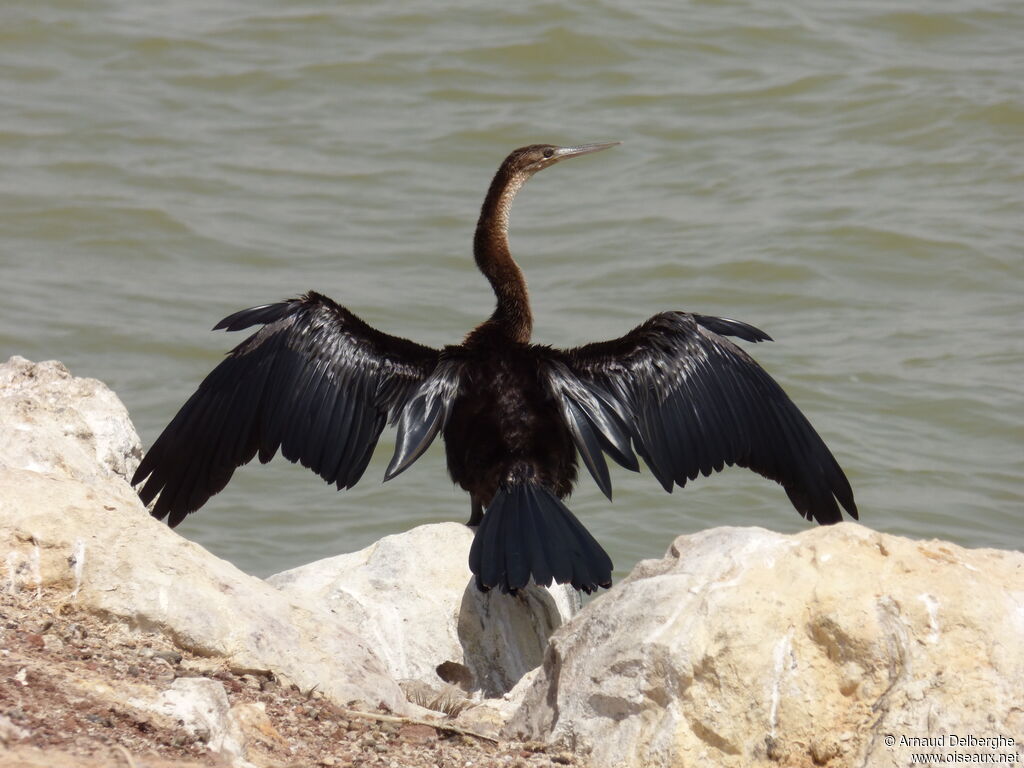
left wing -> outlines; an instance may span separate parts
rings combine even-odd
[[[770,339],[761,330],[737,321],[679,312],[667,312],[656,315],[623,337],[562,352],[553,351],[559,365],[549,367],[548,377],[554,392],[570,392],[567,382],[573,381],[600,406],[586,410],[584,398],[569,396],[562,409],[582,457],[602,490],[611,491],[603,458],[593,459],[595,442],[620,463],[632,469],[621,444],[624,432],[666,490],[737,463],[781,484],[798,512],[808,519],[830,524],[842,520],[839,504],[854,518],[858,517],[852,490],[840,466],[810,423],[779,386],[748,354],[720,334],[734,335],[752,342]]]

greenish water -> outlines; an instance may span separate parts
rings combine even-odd
[[[1024,548],[1024,299],[1024,6],[1017,2],[852,3],[709,0],[677,3],[525,2],[506,9],[467,3],[186,2],[12,0],[0,12],[0,357],[61,358],[75,373],[106,380],[126,402],[147,446],[236,337],[207,330],[234,310],[317,288],[385,330],[436,345],[455,341],[490,311],[492,298],[470,257],[471,230],[490,176],[507,151],[524,143],[623,140],[622,147],[549,170],[526,185],[512,213],[512,246],[531,283],[538,341],[564,346],[620,335],[658,310],[676,308],[734,317],[762,327],[778,341],[750,349],[807,413],[850,475],[865,524],[883,531],[978,546]],[[242,470],[226,491],[178,530],[248,570],[262,575],[346,550],[427,521],[466,519],[469,501],[447,479],[438,446],[394,482],[380,485],[394,436],[387,432],[362,483],[341,494],[283,460]],[[725,523],[794,531],[805,527],[778,486],[735,469],[666,495],[650,475],[612,469],[617,498],[610,505],[585,477],[570,505],[611,552],[621,575],[640,558],[660,556],[675,535]]]

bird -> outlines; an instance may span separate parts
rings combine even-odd
[[[152,515],[174,527],[225,487],[235,470],[257,456],[265,464],[278,452],[341,489],[352,488],[363,475],[385,425],[396,427],[395,450],[383,478],[388,482],[412,465],[441,434],[450,478],[470,495],[470,526],[475,528],[468,564],[477,588],[514,594],[528,585],[568,584],[586,594],[611,585],[613,564],[605,550],[564,503],[577,482],[579,459],[610,502],[613,493],[606,456],[627,469],[640,471],[639,457],[666,491],[731,465],[745,467],[780,484],[801,516],[827,525],[858,514],[850,483],[826,444],[777,382],[729,337],[752,343],[772,340],[766,333],[742,321],[681,311],[662,311],[619,338],[566,349],[531,343],[533,321],[525,277],[509,251],[509,209],[519,189],[536,173],[562,161],[609,149],[620,141],[566,146],[535,144],[513,150],[500,165],[483,201],[473,240],[474,261],[495,293],[495,310],[459,343],[437,349],[382,332],[328,297],[312,290],[299,297],[235,312],[214,325],[214,330],[238,331],[259,326],[210,372],[145,454],[132,480]]]

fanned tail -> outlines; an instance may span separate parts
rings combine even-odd
[[[500,486],[484,515],[470,550],[469,564],[481,592],[497,586],[502,592],[512,593],[528,584],[531,577],[539,585],[548,586],[552,583],[570,583],[574,588],[589,593],[611,585],[612,560],[601,546],[566,506],[548,489],[533,480],[521,480]]]

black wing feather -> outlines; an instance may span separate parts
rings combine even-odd
[[[429,377],[413,392],[408,395],[403,409],[391,417],[398,428],[395,451],[384,476],[385,482],[404,471],[423,454],[435,438],[444,428],[450,415],[452,407],[460,389],[462,367],[455,360],[444,360],[438,364]]]
[[[630,444],[632,431],[628,425],[628,418],[619,400],[602,386],[592,381],[588,382],[575,375],[562,361],[548,358],[543,368],[549,388],[561,409],[564,422],[568,428],[581,458],[600,489],[610,500],[612,496],[611,483],[604,452],[609,454],[617,463],[636,472],[640,468]]]
[[[131,482],[144,484],[139,495],[146,504],[157,498],[152,514],[174,526],[226,485],[235,470],[258,454],[262,463],[270,460],[279,449],[287,459],[299,462],[340,487],[350,487],[361,477],[388,417],[397,417],[411,395],[437,366],[439,351],[376,330],[327,297],[312,292],[300,298],[236,312],[218,323],[214,329],[239,330],[255,325],[264,326],[236,347],[204,380],[146,454]]]
[[[696,323],[721,336],[734,336],[750,342],[772,341],[773,340],[768,334],[752,325],[731,319],[697,314],[692,315]]]
[[[777,383],[751,357],[721,334],[733,335],[752,342],[770,339],[763,331],[738,321],[669,311],[655,316],[620,339],[588,345],[562,353],[565,367],[583,383],[618,396],[620,412],[628,413],[634,447],[666,489],[732,464],[742,465],[782,484],[796,509],[804,516],[825,524],[842,520],[839,504],[855,519],[858,515],[849,481],[822,439]]]

